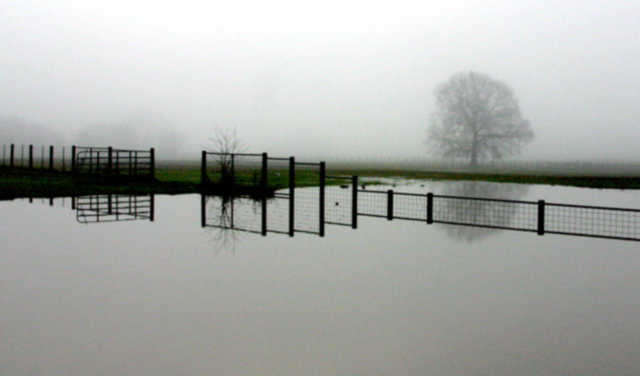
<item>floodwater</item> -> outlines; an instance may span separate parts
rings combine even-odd
[[[270,233],[265,237],[258,234],[201,227],[201,196],[156,196],[154,221],[144,220],[87,224],[78,223],[77,211],[71,210],[71,201],[24,201],[0,202],[0,375],[39,375],[640,375],[640,243],[636,242],[487,229],[376,218],[359,217],[358,229],[327,225],[325,237],[297,232],[294,237]],[[551,187],[483,184],[471,189],[512,199],[640,208],[639,193]],[[394,187],[398,190],[453,194],[465,186],[429,182]]]

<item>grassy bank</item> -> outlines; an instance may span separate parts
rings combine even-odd
[[[69,173],[38,170],[14,169],[0,167],[0,199],[8,199],[24,197],[52,197],[105,194],[171,194],[200,193],[204,189],[200,185],[200,171],[198,167],[190,164],[172,164],[157,166],[155,180],[124,183],[101,183],[91,182],[79,183]],[[486,181],[504,183],[537,184],[612,189],[640,189],[640,177],[567,176],[534,175],[520,174],[494,174],[427,172],[366,169],[327,170],[328,175],[354,175],[371,178],[398,178],[428,180],[461,180]],[[287,176],[281,176],[275,186],[284,184],[287,180]]]

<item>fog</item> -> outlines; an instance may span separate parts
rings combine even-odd
[[[536,134],[536,140],[524,148],[521,158],[541,160],[612,159],[639,160],[636,131],[640,121],[640,32],[640,3],[633,1],[518,1],[446,1],[377,3],[344,1],[308,4],[296,2],[190,2],[58,1],[4,0],[0,6],[0,143],[93,143],[85,146],[156,147],[158,156],[191,156],[195,159],[216,127],[236,129],[251,151],[304,157],[353,156],[426,157],[425,139],[430,115],[435,109],[434,89],[456,72],[477,71],[509,84],[519,101],[521,110]]]

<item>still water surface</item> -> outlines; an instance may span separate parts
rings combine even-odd
[[[640,244],[635,242],[491,230],[360,217],[358,229],[327,225],[325,238],[305,234],[265,236],[237,232],[230,243],[221,248],[218,230],[200,227],[200,196],[155,196],[155,220],[83,225],[77,222],[69,200],[54,203],[0,202],[0,375],[532,375],[640,375]],[[604,191],[568,188],[509,186],[514,199],[639,208],[639,195],[634,192]],[[399,190],[449,193],[446,183],[395,187]]]

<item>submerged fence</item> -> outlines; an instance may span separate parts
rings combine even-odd
[[[561,234],[640,241],[640,210],[619,208],[548,203],[543,200],[535,201],[524,201],[490,198],[396,192],[392,190],[383,191],[359,188],[357,176],[327,176],[324,163],[299,163],[293,158],[273,158],[265,154],[231,154],[202,152],[202,183],[220,187],[229,187],[238,192],[238,188],[256,188],[261,194],[253,197],[261,203],[252,205],[252,213],[260,213],[261,233],[273,232],[293,235],[294,231],[324,235],[324,224],[342,225],[358,228],[358,216],[365,216],[404,220],[423,221],[428,224],[436,223],[531,232],[541,235],[547,234]],[[245,209],[235,208],[232,199],[227,207],[219,209],[223,213],[235,215]],[[242,229],[242,225],[227,221],[216,226],[229,229],[228,223],[234,223],[233,229]],[[203,209],[202,220],[203,226],[210,224]]]
[[[423,221],[428,224],[437,223],[534,232],[539,235],[550,234],[560,234],[615,239],[640,241],[640,210],[633,209],[548,203],[543,200],[537,202],[437,195],[430,193],[426,195],[388,191],[359,190],[358,215],[385,218],[389,220],[398,219]]]
[[[253,205],[252,209],[254,214],[259,211],[261,228],[260,233],[274,232],[292,235],[296,232],[304,232],[324,236],[324,196],[325,166],[324,162],[316,163],[297,162],[294,157],[286,158],[269,157],[267,153],[258,154],[228,153],[215,153],[203,151],[201,165],[201,184],[204,189],[225,196],[248,194],[261,205]],[[221,202],[220,215],[214,216],[214,227],[228,228],[232,222],[234,229],[255,232],[255,221],[250,221],[254,226],[243,228],[241,224],[226,220],[228,215],[235,217],[234,199]],[[202,219],[203,227],[208,225],[207,216],[203,214]],[[267,214],[272,208],[279,208],[272,213]],[[314,187],[311,189],[301,189],[306,187]]]

